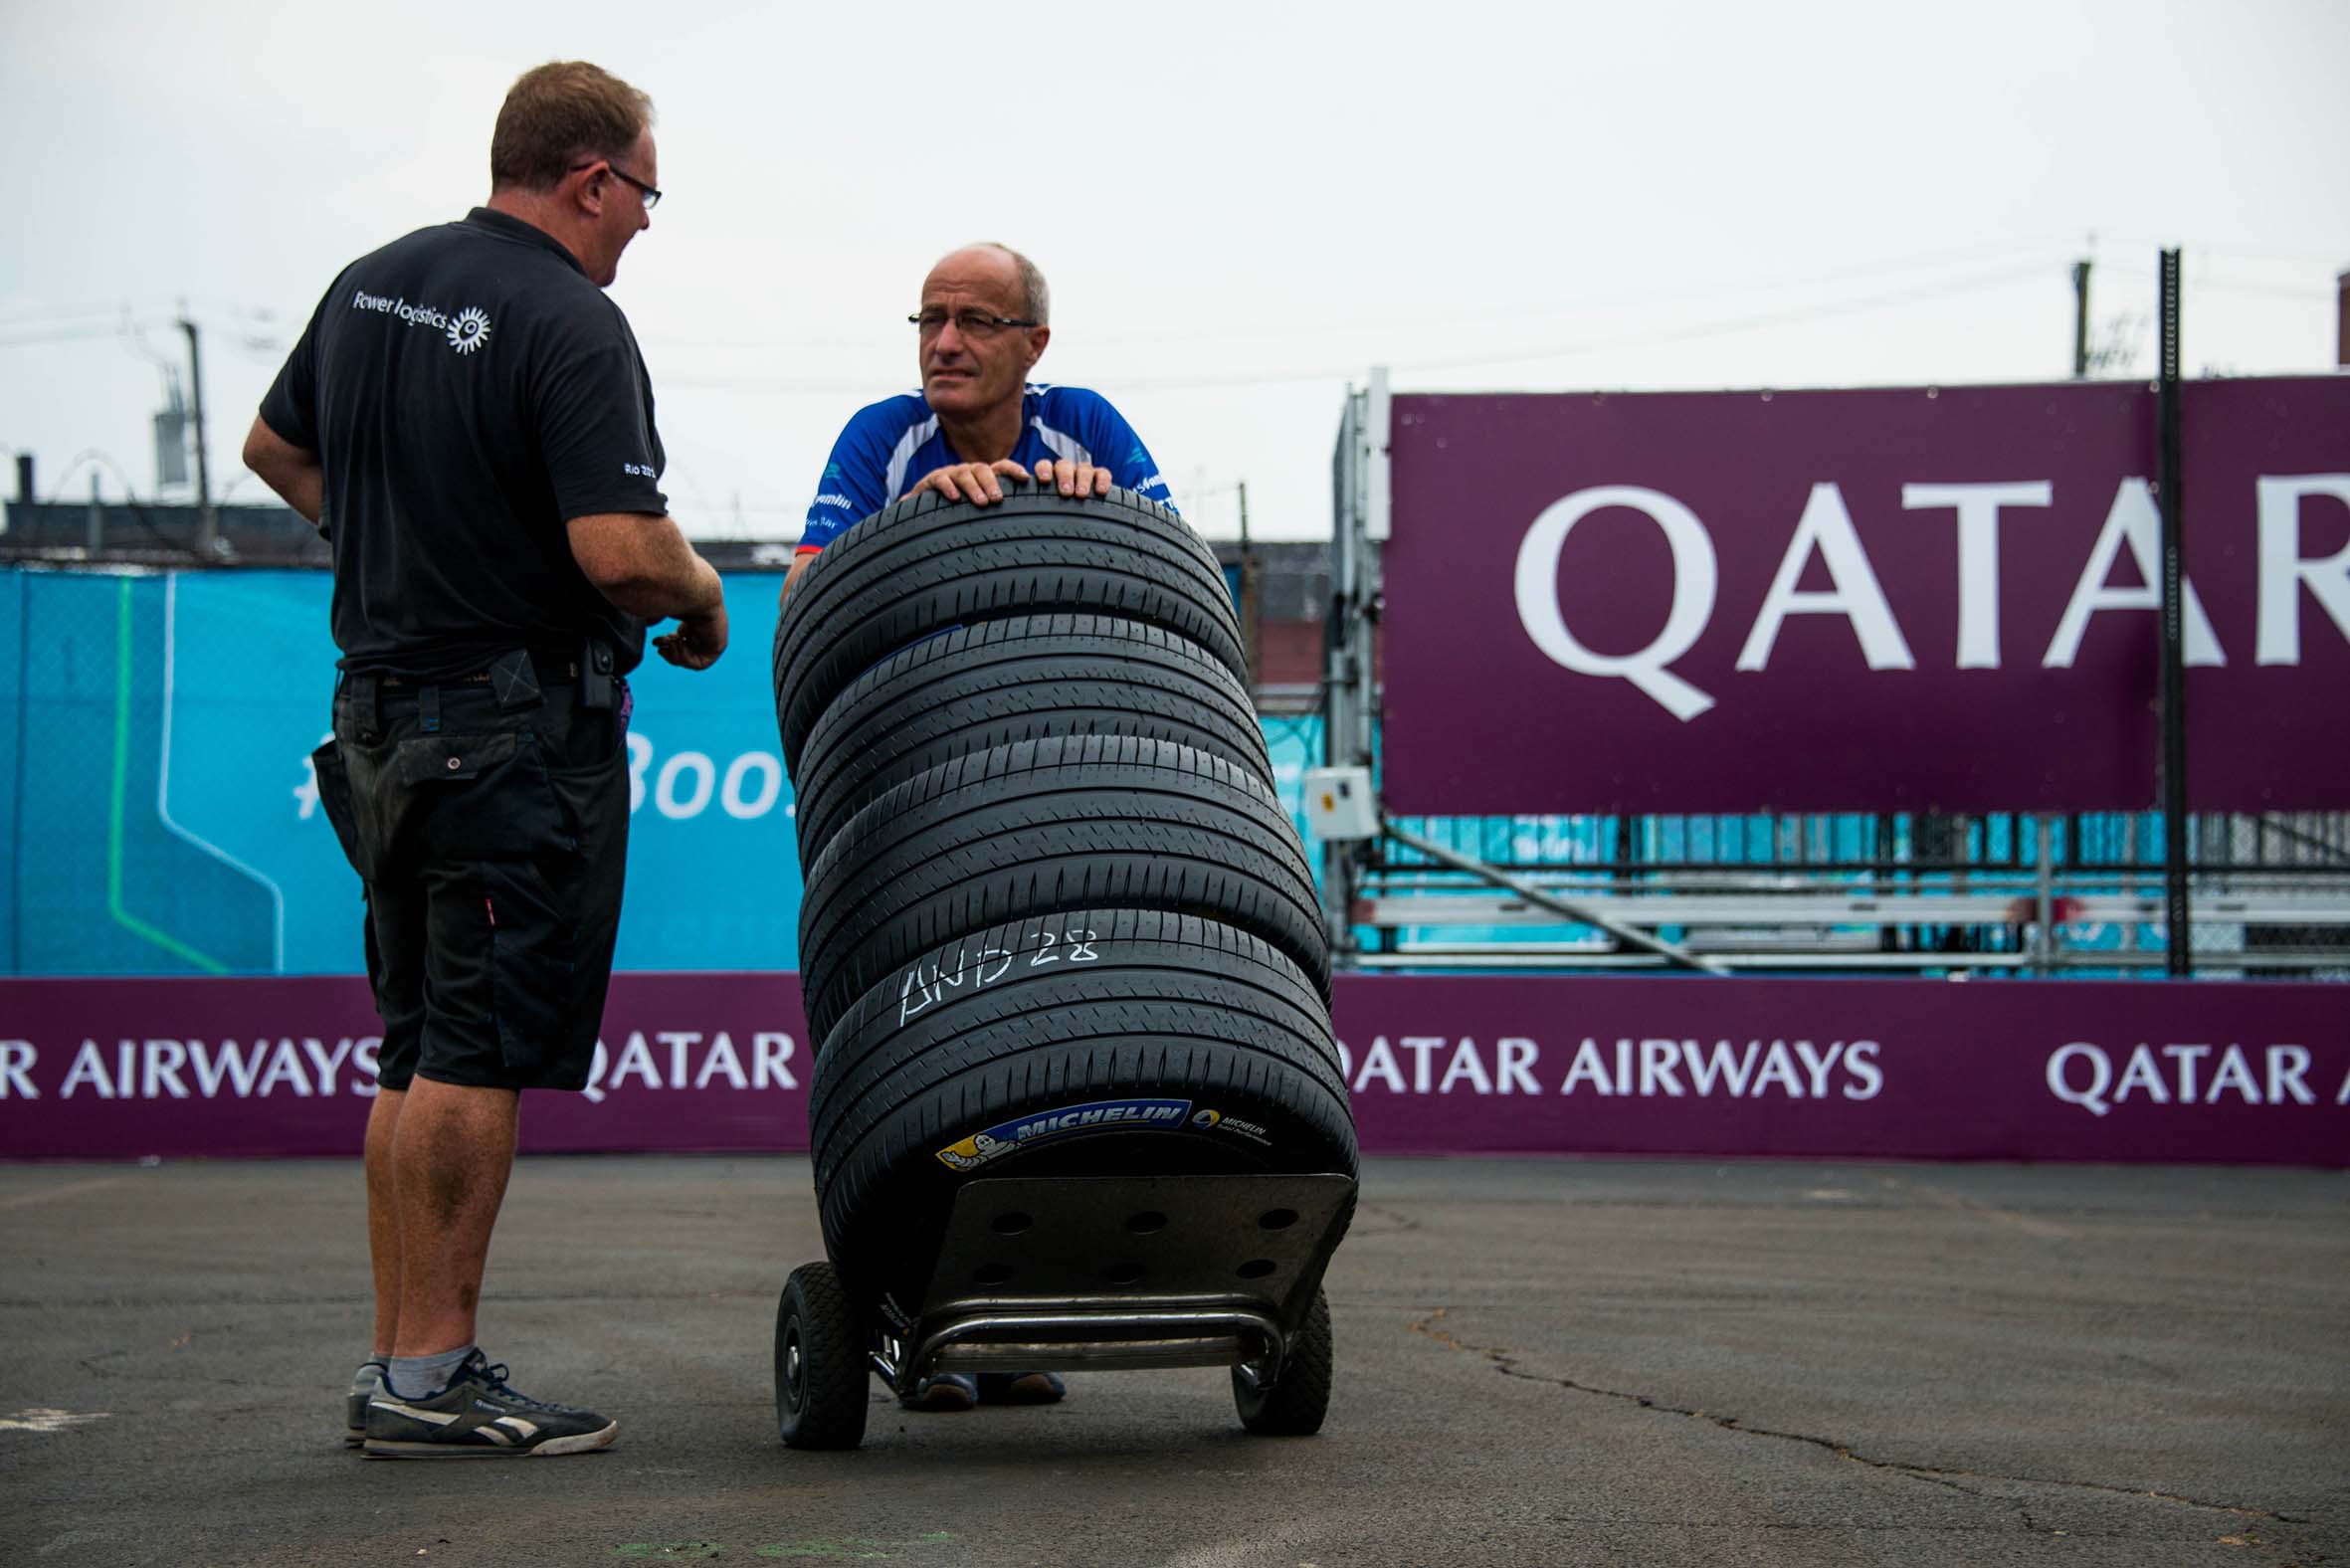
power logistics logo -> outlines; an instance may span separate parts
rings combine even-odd
[[[491,332],[491,322],[487,312],[479,306],[466,306],[453,317],[444,311],[427,306],[412,304],[401,297],[374,295],[357,289],[350,304],[352,309],[391,315],[413,326],[422,326],[443,332],[450,347],[460,355],[469,355],[484,346]]]
[[[1192,1102],[1187,1099],[1136,1098],[1087,1102],[1010,1120],[964,1138],[935,1153],[942,1163],[957,1171],[970,1171],[1046,1138],[1077,1132],[1101,1130],[1169,1130],[1182,1128],[1189,1118]]]

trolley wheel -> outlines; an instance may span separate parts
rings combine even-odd
[[[858,1319],[831,1264],[819,1261],[794,1270],[781,1294],[776,1322],[774,1358],[777,1418],[780,1436],[788,1447],[806,1450],[853,1450],[862,1444],[869,1409],[866,1356]]]
[[[1259,1436],[1307,1436],[1318,1432],[1327,1412],[1333,1373],[1333,1336],[1326,1294],[1318,1287],[1300,1329],[1289,1339],[1276,1382],[1269,1387],[1258,1386],[1238,1367],[1232,1373],[1236,1407],[1245,1430]]]

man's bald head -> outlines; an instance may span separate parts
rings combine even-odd
[[[925,283],[925,294],[931,283],[944,276],[969,278],[976,274],[994,274],[1011,289],[1021,302],[1016,315],[1041,325],[1050,323],[1049,290],[1041,272],[1028,257],[998,242],[977,242],[950,253],[935,265]]]

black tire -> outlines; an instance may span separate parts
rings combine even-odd
[[[899,651],[859,677],[816,721],[801,749],[795,783],[802,864],[812,864],[832,833],[886,788],[962,754],[1053,735],[1113,734],[1174,741],[1241,763],[1270,784],[1273,776],[1265,739],[1245,686],[1205,649],[1162,629],[1102,617],[1068,615],[1012,618],[964,628]]]
[[[832,1265],[819,1261],[801,1266],[790,1274],[779,1301],[775,1337],[775,1385],[779,1433],[786,1446],[804,1450],[854,1450],[862,1443],[869,1410],[867,1349],[856,1313]]]
[[[1259,938],[1224,924],[1155,910],[1083,910],[1008,922],[918,957],[902,974],[869,990],[818,1046],[809,1101],[817,1186],[826,1187],[854,1144],[951,1078],[1025,1048],[1083,1038],[1070,1028],[1074,1009],[1109,1009],[1129,1023],[1134,1009],[1212,1007],[1248,1020],[1240,1031],[1219,1020],[1216,1037],[1250,1045],[1318,1079],[1335,1111],[1349,1104],[1325,1003],[1298,965]],[[1299,1171],[1352,1168],[1351,1117],[1339,1116],[1343,1134],[1292,1152],[1288,1164]],[[1019,1105],[983,1100],[969,1109],[983,1118]]]
[[[1236,1407],[1244,1428],[1256,1436],[1303,1437],[1318,1432],[1326,1416],[1333,1378],[1334,1342],[1325,1292],[1318,1286],[1299,1330],[1290,1336],[1276,1381],[1269,1388],[1256,1387],[1237,1367],[1232,1375]]]
[[[978,1176],[1356,1171],[1355,1136],[1325,1003],[1298,966],[1262,940],[1223,925],[1150,911],[1085,911],[1005,925],[926,956],[917,966],[918,993],[883,984],[866,995],[820,1048],[810,1096],[816,1183],[828,1249],[861,1294],[919,1298],[938,1234],[960,1186]],[[1100,1100],[1147,1098],[1191,1101],[1179,1123],[1163,1127],[1094,1126],[956,1165],[944,1154],[1009,1121]],[[1073,953],[1073,932],[1094,958]],[[1035,957],[1069,955],[1038,968]]]
[[[1209,547],[1170,509],[1121,490],[1102,497],[1066,497],[1007,480],[1004,500],[983,508],[924,492],[869,517],[832,541],[793,590],[777,629],[772,670],[782,753],[796,778],[802,745],[821,714],[860,674],[900,649],[952,628],[1006,617],[1067,612],[1102,614],[1168,630],[1204,646],[1242,680],[1248,675],[1237,618],[1223,572]]]
[[[1326,1000],[1331,966],[1317,896],[1293,824],[1270,787],[1244,767],[1190,748],[1148,739],[1087,736],[1025,742],[951,760],[889,789],[835,834],[807,873],[800,935],[807,1015],[814,1038],[824,1039],[859,996],[927,952],[1011,919],[1103,907],[1151,908],[1215,920],[1263,937],[1300,965]]]

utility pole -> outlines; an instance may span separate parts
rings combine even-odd
[[[196,490],[199,513],[198,545],[203,559],[209,564],[217,560],[219,543],[218,520],[210,490],[203,378],[201,373],[199,331],[195,322],[183,313],[178,322],[188,341],[194,436]]]
[[[2056,814],[2036,813],[2036,928],[2034,973],[2043,977],[2054,973],[2056,956],[2055,902],[2055,862]],[[2092,262],[2087,257],[2073,263],[2072,280],[2075,298],[2072,378],[2085,380],[2089,371],[2089,340],[2090,328],[2089,286]],[[2079,844],[2079,818],[2076,813],[2067,818],[2067,848]]]
[[[2337,274],[2337,364],[2350,369],[2350,270]]]
[[[2091,261],[2084,259],[2073,263],[2072,277],[2075,299],[2075,310],[2072,375],[2076,379],[2086,378],[2089,366],[2089,287]]]

